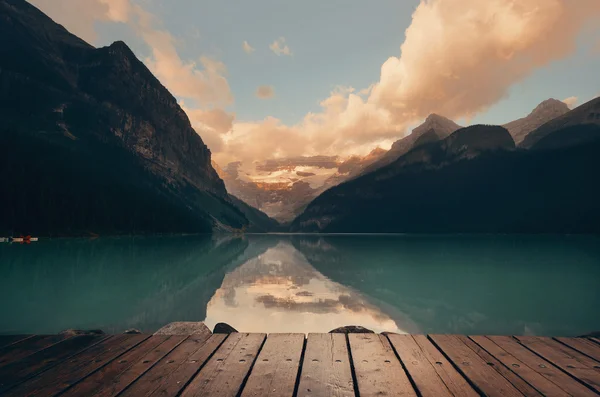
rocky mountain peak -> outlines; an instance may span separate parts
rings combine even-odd
[[[429,130],[433,130],[437,133],[440,138],[444,138],[461,127],[455,123],[451,120],[443,116],[433,113],[425,119],[424,123],[413,129],[412,135],[414,135],[414,139],[418,139],[419,136],[429,131]]]
[[[532,112],[530,113],[528,117],[546,117],[551,116],[555,114],[557,117],[569,111],[569,107],[563,102],[553,98],[545,100],[536,106]]]
[[[524,140],[527,135],[544,124],[569,112],[568,106],[563,102],[553,98],[550,98],[538,104],[528,116],[519,119],[503,125],[510,133],[516,143],[518,144]]]

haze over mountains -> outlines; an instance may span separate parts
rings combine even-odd
[[[257,173],[251,174],[243,163],[236,162],[220,167],[213,162],[210,151],[174,98],[122,41],[97,49],[76,37],[24,0],[0,0],[0,162],[0,232],[60,235],[181,232],[247,231],[260,232],[288,230],[280,223],[291,223],[292,231],[381,232],[549,232],[566,233],[599,232],[600,225],[597,182],[600,121],[599,98],[570,111],[562,101],[546,99],[527,116],[501,126],[460,126],[441,115],[431,114],[411,134],[396,141],[389,151],[377,148],[364,157],[308,156],[277,158],[252,164]]]

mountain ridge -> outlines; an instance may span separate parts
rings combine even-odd
[[[230,200],[224,184],[211,165],[211,153],[173,96],[122,41],[97,49],[70,33],[33,6],[23,0],[0,0],[0,115],[3,120],[0,137],[3,143],[1,165],[6,172],[0,177],[5,188],[14,194],[0,198],[1,230],[48,234],[182,232],[242,229],[248,222],[244,215]],[[45,199],[36,198],[36,190],[44,190]],[[30,181],[40,177],[38,188]],[[63,212],[63,217],[54,216],[54,211]],[[119,195],[119,188],[130,196]],[[144,219],[144,210],[152,212]],[[45,182],[55,180],[54,186]]]

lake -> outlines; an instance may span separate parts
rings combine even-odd
[[[121,332],[131,327],[150,333],[172,321],[203,321],[211,328],[218,322],[226,322],[243,332],[325,332],[342,325],[361,325],[379,332],[555,335],[574,336],[600,330],[600,238],[584,236],[466,236],[366,235],[216,235],[208,236],[132,237],[86,239],[49,239],[28,245],[0,243],[0,334],[35,333],[56,333],[66,329],[101,329],[108,333]]]

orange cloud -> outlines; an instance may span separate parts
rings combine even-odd
[[[569,108],[573,109],[576,105],[578,102],[578,97],[574,96],[572,96],[562,100]]]
[[[540,67],[573,53],[578,35],[587,24],[600,16],[600,0],[579,0],[576,7],[568,0],[521,0],[517,1],[495,0],[422,0],[413,15],[398,57],[390,57],[382,66],[379,82],[355,94],[353,89],[337,90],[321,102],[321,112],[307,114],[301,122],[292,126],[285,126],[277,119],[269,118],[261,122],[234,124],[233,131],[225,136],[224,150],[216,155],[220,159],[261,160],[267,157],[324,154],[365,154],[376,146],[387,147],[394,140],[402,136],[407,128],[434,112],[456,119],[469,118],[485,110],[507,95],[508,89]]]
[[[257,98],[264,99],[268,99],[273,97],[274,95],[274,90],[272,86],[264,85],[258,87],[255,94]]]

